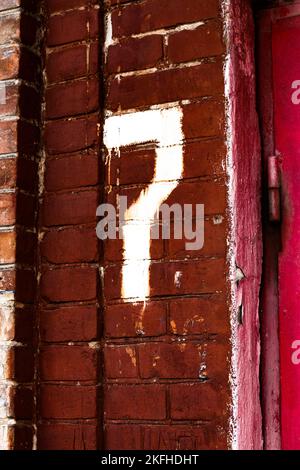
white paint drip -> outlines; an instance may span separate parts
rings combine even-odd
[[[125,146],[150,142],[157,142],[154,178],[149,186],[143,190],[138,198],[125,213],[124,217],[123,236],[124,262],[122,270],[122,297],[143,301],[150,295],[149,279],[151,235],[151,224],[160,205],[164,202],[177,186],[183,172],[183,143],[184,137],[182,127],[182,111],[181,107],[168,108],[131,113],[110,117],[106,119],[104,131],[104,143],[110,154],[113,150],[118,152],[120,148]]]

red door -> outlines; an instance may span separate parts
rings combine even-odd
[[[278,294],[280,377],[280,413],[281,449],[300,449],[300,6],[298,1],[292,5],[271,10],[266,14],[269,21],[270,44],[272,56],[269,66],[272,85],[272,99],[268,104],[272,109],[272,120],[266,132],[274,134],[268,139],[274,144],[267,149],[271,154],[264,157],[270,158],[273,153],[277,157],[281,173],[281,238],[278,256]],[[269,357],[269,367],[272,367],[272,357]],[[260,61],[263,61],[263,49],[260,54]],[[266,246],[271,241],[266,237],[265,242]],[[264,25],[266,29],[266,15]],[[265,143],[265,153],[267,147]]]

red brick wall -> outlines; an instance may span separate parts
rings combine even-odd
[[[44,120],[44,154],[40,175],[39,255],[40,284],[39,299],[39,321],[38,418],[37,446],[41,449],[95,449],[99,446],[98,433],[101,399],[98,395],[100,382],[99,347],[100,315],[99,306],[100,290],[98,270],[98,243],[95,230],[97,205],[99,200],[101,176],[99,155],[100,149],[100,96],[99,71],[100,61],[99,42],[102,38],[100,30],[100,11],[96,1],[68,1],[48,0],[46,4],[45,105]]]
[[[226,177],[223,164],[226,156],[224,82],[223,68],[225,47],[223,41],[222,12],[218,1],[188,0],[184,2],[164,0],[145,0],[128,2],[108,1],[106,7],[107,37],[111,21],[113,35],[107,38],[106,89],[105,107],[107,116],[144,111],[156,104],[161,110],[173,104],[182,108],[184,141],[184,172],[176,188],[165,203],[205,203],[205,244],[203,250],[186,252],[184,240],[153,241],[151,246],[150,297],[146,302],[131,302],[122,298],[121,291],[122,247],[119,242],[109,241],[104,252],[105,340],[105,447],[110,449],[224,449],[229,445],[229,404],[231,400],[228,380],[230,364],[230,328],[226,271]],[[149,152],[149,146],[136,146],[112,155],[108,162],[107,200],[111,201],[115,193],[125,195],[132,201],[153,178],[154,166],[154,146]],[[174,280],[180,272],[180,285]]]
[[[260,239],[253,236],[253,228],[259,233],[259,204],[238,203],[248,192],[258,202],[259,150],[256,144],[256,165],[249,165],[258,134],[255,110],[253,28],[250,4],[237,0],[229,5],[221,0],[50,0],[39,3],[24,0],[22,15],[19,0],[3,1],[0,10],[0,80],[7,81],[7,103],[0,106],[0,213],[0,260],[1,264],[0,291],[0,349],[6,365],[2,396],[10,397],[5,411],[1,444],[2,448],[76,449],[219,449],[260,446],[260,413],[258,399],[258,364],[259,342],[257,316],[260,267]],[[132,298],[124,291],[124,246],[120,240],[109,240],[102,244],[96,239],[96,209],[101,201],[117,204],[119,195],[127,195],[131,205],[154,179],[158,144],[134,140],[144,131],[138,122],[131,145],[122,148],[116,139],[110,148],[107,143],[111,123],[132,116],[165,116],[170,109],[182,118],[180,147],[183,157],[183,169],[165,203],[205,204],[205,242],[202,250],[186,251],[185,240],[152,240],[149,261],[149,289],[145,299],[140,296]],[[240,115],[250,119],[252,132],[240,125]],[[247,31],[243,37],[242,11],[246,11]],[[236,356],[242,340],[246,340],[244,354]],[[248,410],[237,398],[237,392],[247,400]],[[36,425],[37,434],[33,440],[32,423]],[[242,87],[233,79],[242,76]],[[252,394],[245,394],[250,383]],[[234,30],[230,19],[237,22]]]

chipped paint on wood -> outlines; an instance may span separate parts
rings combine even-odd
[[[261,272],[262,244],[261,240],[260,175],[261,171],[260,160],[260,139],[255,105],[256,101],[254,58],[254,29],[251,2],[231,1],[227,0],[224,4],[223,12],[226,23],[225,34],[228,46],[225,70],[225,91],[227,102],[227,138],[228,154],[226,166],[228,177],[228,198],[230,221],[230,230],[228,240],[228,263],[230,271],[231,301],[231,328],[232,332],[231,381],[232,394],[230,446],[234,449],[262,449],[262,423],[260,403],[260,387],[259,376],[260,354],[259,319],[258,313]],[[239,311],[242,305],[244,313],[243,326],[239,321]]]

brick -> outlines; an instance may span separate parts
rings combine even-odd
[[[4,121],[0,122],[0,154],[15,153],[19,148],[21,155],[28,155],[32,156],[38,150],[40,135],[40,131],[38,127],[31,124],[27,122],[22,121],[16,122],[18,121],[11,119],[13,120]]]
[[[148,450],[159,451],[208,450],[226,450],[227,446],[228,426],[216,426],[215,424],[205,423],[198,425],[184,425],[176,423],[176,425],[167,424],[163,425],[119,424],[107,424],[105,432],[105,448],[112,450]]]
[[[180,384],[176,384],[170,385],[170,411],[171,419],[178,420],[204,420],[226,419],[230,402],[230,392],[229,387],[217,382],[211,381],[211,382]]]
[[[41,380],[46,381],[92,381],[97,379],[97,350],[86,346],[45,346],[41,349],[40,356],[40,372]]]
[[[63,156],[47,160],[46,162],[45,181],[45,187],[47,191],[52,191],[77,188],[87,186],[96,186],[99,182],[99,172],[100,162],[97,153],[92,151],[80,153],[79,154]]]
[[[52,52],[47,56],[46,69],[47,77],[49,83],[59,82],[85,76],[88,74],[93,74],[97,72],[97,66],[98,64],[95,56],[95,52],[98,51],[98,43],[94,43],[89,46],[82,44],[78,45],[67,46],[61,49]]]
[[[87,116],[77,119],[53,121],[47,123],[45,130],[45,143],[48,154],[59,154],[68,153],[96,146],[98,139],[97,128],[98,120],[98,116]]]
[[[107,379],[126,378],[136,378],[138,375],[136,350],[134,345],[120,346],[114,345],[116,346],[106,346],[104,350],[105,375]]]
[[[226,268],[224,259],[204,259],[206,258],[195,261],[192,260],[188,261],[164,262],[152,263],[150,267],[150,297],[189,294],[206,294],[221,291],[225,288],[225,276]],[[118,264],[107,267],[105,271],[104,282],[104,287],[105,295],[107,300],[119,299],[121,295],[121,282],[122,266]]]
[[[74,11],[67,11],[60,15],[51,16],[49,20],[47,40],[47,46],[56,46],[78,41],[82,41],[88,37],[90,37],[88,27],[92,11],[86,10],[76,10]]]
[[[128,304],[123,303],[115,305],[106,306],[105,313],[105,335],[109,337],[159,336],[166,333],[166,318],[167,312],[166,305],[162,302],[142,302],[144,303]]]
[[[15,223],[16,219],[16,198],[15,194],[0,194],[0,225],[11,225]]]
[[[47,226],[69,225],[73,225],[96,222],[96,209],[98,205],[98,194],[97,190],[86,191],[56,194],[52,193],[45,196],[43,207],[43,223]]]
[[[97,270],[92,267],[65,267],[52,270],[50,269],[44,270],[41,279],[41,294],[44,299],[54,302],[83,301],[94,300],[97,295]]]
[[[48,342],[83,341],[93,341],[97,339],[98,333],[98,314],[97,307],[93,305],[87,306],[74,306],[43,309],[40,315],[40,332],[42,341]]]
[[[14,323],[14,329],[12,338],[16,341],[24,343],[26,342],[31,343],[33,339],[33,334],[35,330],[35,326],[36,314],[35,308],[32,306],[23,306],[19,308],[15,308],[14,315],[15,316]]]
[[[219,10],[219,2],[216,0],[211,0],[208,2],[204,0],[186,0],[183,6],[182,0],[172,0],[172,3],[168,0],[146,0],[146,1],[132,4],[122,8],[114,10],[112,14],[113,36],[124,36],[146,32],[167,27],[175,26],[183,24],[190,23],[218,16]]]
[[[13,449],[16,450],[32,450],[34,446],[34,442],[33,444],[35,434],[33,426],[26,425],[17,423],[19,424],[13,426]]]
[[[18,420],[30,420],[33,418],[34,408],[34,402],[33,389],[29,387],[18,386],[10,387],[10,393],[9,391],[11,408],[10,411],[10,416]]]
[[[167,252],[168,250],[167,258],[172,260],[177,259],[197,258],[203,256],[212,256],[221,257],[226,255],[227,247],[227,227],[225,221],[216,224],[214,218],[209,220],[205,220],[204,227],[204,246],[200,249],[187,250],[186,244],[192,242],[193,244],[195,240],[189,240],[184,234],[184,227],[183,230],[183,237],[180,239],[174,239],[174,223],[172,222],[170,226],[170,230],[171,236],[169,240],[167,240]],[[200,221],[198,221],[198,229],[196,222],[193,220],[193,231],[199,233]]]
[[[173,63],[177,63],[195,60],[207,57],[216,56],[222,54],[225,50],[222,39],[222,31],[220,23],[216,21],[210,21],[195,29],[185,30],[171,34],[170,35],[168,41],[168,58]]]
[[[46,232],[41,244],[41,253],[44,260],[54,264],[88,262],[96,261],[98,257],[98,242],[94,226],[93,228],[74,228]]]
[[[19,68],[20,54],[20,47],[13,45],[5,45],[0,47],[0,59],[1,63],[0,76],[0,80],[4,80],[16,78],[18,77]]]
[[[2,0],[1,3],[0,7],[0,11],[1,11],[18,7],[19,5],[20,7],[20,1],[22,0]]]
[[[11,116],[16,115],[18,110],[19,90],[19,86],[5,83],[5,103],[0,102],[0,112],[1,116]],[[1,88],[4,85],[2,84],[1,84]],[[2,92],[2,88],[1,89],[1,94]]]
[[[17,151],[17,122],[14,120],[10,121],[6,121],[0,122],[0,154],[13,153]]]
[[[98,0],[48,0],[47,3],[47,7],[50,13],[55,13],[61,11],[65,11],[73,8],[77,8],[90,5],[97,4]]]
[[[223,178],[219,180],[215,179],[214,181],[198,181],[182,182],[176,186],[176,187],[170,195],[164,202],[167,204],[171,205],[175,203],[183,205],[186,204],[204,204],[205,208],[205,216],[224,213],[226,209],[226,188],[224,179]],[[128,207],[135,202],[145,187],[141,185],[139,188],[138,186],[131,188],[118,188],[110,189],[107,196],[107,201],[117,207],[116,202],[118,196],[127,196],[127,201]]]
[[[63,424],[39,424],[37,430],[37,441],[39,450],[97,450],[97,444],[98,428],[96,424],[79,424],[75,423]]]
[[[12,360],[13,364],[11,372],[11,377],[9,377],[19,383],[25,383],[33,381],[34,373],[34,352],[31,347],[23,346],[19,346],[13,348],[11,352],[12,354]]]
[[[105,402],[104,407],[106,419],[138,419],[140,420],[145,419],[149,420],[164,419],[166,418],[166,394],[165,387],[161,385],[142,385],[115,385],[107,386],[105,393]]]
[[[218,214],[224,213],[226,209],[226,189],[224,179],[219,180],[215,179],[214,181],[184,182],[178,185],[166,200],[165,202],[170,205],[177,203],[182,205],[187,204],[204,204],[204,211],[205,215]]]
[[[17,232],[0,232],[0,262],[5,264],[6,263],[12,263],[16,262],[23,264],[32,264],[34,257],[34,249],[35,245],[36,237],[33,233],[20,230]]]
[[[195,342],[181,343],[174,342],[172,343],[158,342],[156,343],[150,343],[140,344],[137,349],[141,377],[145,379],[152,379],[156,378],[165,379],[188,379],[211,378],[228,376],[225,371],[229,372],[230,365],[228,360],[229,350],[229,346],[225,344],[216,342],[199,343]]]
[[[0,232],[0,262],[1,264],[5,264],[14,263],[16,258],[15,254],[16,246],[16,234],[13,232]]]
[[[109,85],[107,100],[107,108],[111,110],[116,111],[119,107],[122,109],[129,109],[180,100],[184,97],[186,99],[190,99],[208,96],[213,96],[223,93],[224,89],[222,64],[221,60],[213,63],[204,63],[200,65],[177,69],[172,69],[151,73],[139,75],[118,77],[112,80]]]
[[[97,418],[97,391],[96,387],[86,386],[73,386],[51,385],[42,385],[40,391],[40,414],[41,418],[56,419],[90,419]]]
[[[222,100],[217,101],[215,100],[205,100],[205,101],[198,103],[188,105],[183,107],[184,114],[183,119],[183,131],[186,139],[223,136],[224,134],[224,120],[225,122],[224,112],[225,106]]]
[[[108,50],[107,69],[106,67],[107,73],[117,73],[149,68],[156,66],[159,61],[163,59],[163,37],[160,35],[155,35],[151,36],[147,36],[143,38],[128,38],[121,41],[116,45],[110,46]]]
[[[86,75],[87,69],[87,45],[76,45],[52,52],[47,56],[46,71],[49,83],[57,82],[82,76]]]
[[[46,118],[50,119],[89,113],[97,110],[99,105],[99,90],[100,88],[98,78],[93,78],[89,80],[83,79],[52,86],[46,90]],[[75,95],[77,99],[73,99]]]
[[[13,291],[15,290],[16,278],[16,270],[12,269],[8,269],[4,267],[0,271],[0,291]]]
[[[228,314],[228,309],[225,298],[221,295],[215,295],[208,298],[197,298],[199,297],[176,299],[170,301],[170,306],[169,327],[172,334],[179,335],[191,335],[214,334],[230,335],[230,322]]]
[[[17,11],[13,13],[6,14],[0,17],[1,28],[0,31],[0,45],[17,42],[20,36],[20,13],[21,12]]]
[[[15,187],[16,186],[17,174],[17,159],[15,158],[6,158],[4,159],[0,159],[0,189],[11,189]]]
[[[155,148],[149,148],[147,145],[147,149],[133,148],[122,147],[119,154],[113,154],[106,164],[106,183],[112,185],[116,185],[118,179],[120,185],[150,183],[153,179],[155,167],[155,161],[156,155]],[[207,176],[211,176],[224,175],[224,169],[222,165],[226,156],[226,148],[223,141],[214,141],[194,142],[189,142],[184,145],[184,168],[183,179]],[[186,111],[185,118],[185,122],[190,119],[191,114],[187,106],[184,108]],[[219,124],[208,133],[215,134],[219,132]],[[206,119],[209,119],[213,114],[211,110],[207,109]],[[204,121],[202,116],[202,122],[198,120],[199,132],[201,132],[201,125]],[[188,136],[188,129],[186,124],[186,131]],[[198,109],[194,108],[195,112]],[[218,110],[214,109],[215,113]],[[204,109],[202,115],[204,116]]]

